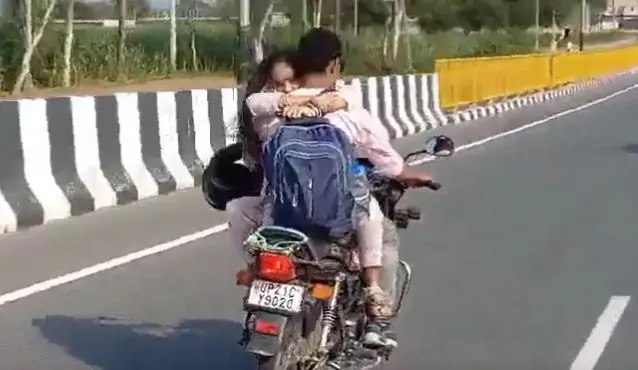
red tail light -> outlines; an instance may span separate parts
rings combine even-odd
[[[263,252],[259,254],[257,261],[258,277],[271,281],[280,282],[288,282],[292,280],[296,277],[295,265],[291,257],[286,255],[266,252]]]
[[[272,323],[261,320],[256,320],[254,324],[254,329],[257,333],[275,336],[279,334],[279,327],[276,323]]]

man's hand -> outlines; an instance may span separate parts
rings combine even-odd
[[[311,99],[310,103],[322,111],[323,114],[337,111],[342,109],[346,109],[348,105],[347,104],[346,100],[341,97],[337,92],[325,92]]]
[[[414,188],[427,186],[428,184],[432,182],[432,178],[425,173],[421,172],[408,168],[404,168],[403,172],[396,179],[401,182],[407,186]]]

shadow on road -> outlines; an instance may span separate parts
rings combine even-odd
[[[624,151],[630,154],[637,154],[638,156],[638,144],[634,143],[633,144],[629,144],[623,147]]]
[[[236,322],[224,320],[187,320],[176,326],[166,326],[157,324],[137,323],[128,323],[114,318],[81,318],[58,315],[33,320],[32,324],[39,329],[46,339],[64,348],[71,355],[89,365],[106,370],[239,370],[255,368],[252,356],[246,353],[237,343],[241,334],[241,325]]]

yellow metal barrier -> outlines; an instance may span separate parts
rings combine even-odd
[[[626,71],[638,66],[638,46],[617,49],[555,54],[542,54],[499,57],[448,59],[436,60],[435,69],[439,77],[439,93],[442,108],[449,108],[527,92],[552,87],[605,75]]]
[[[594,78],[594,77],[626,71],[638,65],[638,46],[607,50],[557,54],[552,57],[552,78],[555,85],[579,81]]]
[[[551,84],[550,70],[551,66],[551,57],[547,55],[525,55],[498,57],[447,59],[435,61],[435,70],[439,76],[440,98],[442,107],[447,108],[496,98],[520,93],[532,90],[545,88]]]

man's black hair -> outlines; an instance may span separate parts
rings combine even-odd
[[[316,73],[320,73],[325,71],[331,61],[342,56],[342,44],[337,34],[329,30],[321,28],[314,28],[306,33],[300,40],[298,46],[298,68],[300,74]]]

